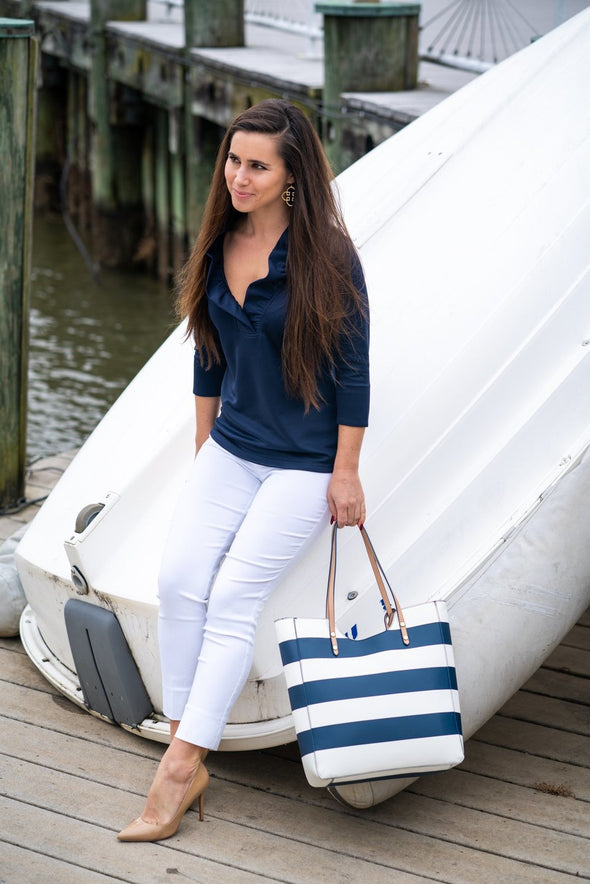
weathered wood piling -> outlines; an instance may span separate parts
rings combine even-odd
[[[414,89],[417,83],[418,61],[419,4],[400,2],[367,2],[363,0],[322,0],[314,6],[324,17],[324,56],[326,60],[323,96],[324,113],[323,132],[327,154],[336,173],[341,171],[373,145],[361,142],[366,133],[360,132],[361,144],[346,136],[344,123],[346,111],[342,97],[345,92],[388,92]]]
[[[187,47],[217,47],[244,46],[244,0],[189,0],[185,5],[185,34]]]
[[[6,507],[23,497],[25,476],[28,310],[31,252],[32,194],[34,171],[35,89],[37,50],[33,21],[0,19],[0,155],[2,159],[2,193],[0,202],[0,508]]]
[[[143,213],[141,183],[141,168],[137,158],[141,151],[141,140],[136,127],[125,112],[124,101],[119,101],[117,109],[112,107],[108,63],[108,48],[105,26],[108,21],[141,21],[146,18],[147,0],[92,0],[90,22],[91,65],[89,80],[90,93],[88,107],[91,137],[90,141],[93,214],[93,239],[100,263],[112,266],[124,266],[128,261],[128,256],[136,249],[143,227]],[[72,128],[78,121],[72,119]]]

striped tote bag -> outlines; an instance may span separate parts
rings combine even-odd
[[[337,527],[333,529],[325,619],[286,618],[274,621],[304,770],[310,785],[320,787],[394,777],[404,777],[448,769],[464,760],[459,699],[449,625],[445,601],[433,601],[401,609],[364,528],[361,532],[385,609],[385,630],[363,639],[351,639],[336,631],[334,602],[336,567]]]

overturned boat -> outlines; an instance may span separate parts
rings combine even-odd
[[[364,263],[372,310],[372,407],[361,467],[368,506],[367,527],[402,606],[443,597],[449,608],[465,736],[471,735],[530,677],[590,604],[590,252],[590,52],[590,11],[586,11],[466,86],[345,171],[337,180],[347,221]],[[167,740],[167,723],[162,715],[157,633],[157,571],[171,512],[193,455],[194,408],[190,391],[192,348],[178,328],[123,393],[73,461],[20,543],[16,560],[28,603],[21,621],[21,638],[32,661],[57,689],[94,714],[155,740]],[[327,531],[288,574],[265,608],[259,625],[252,671],[225,731],[221,748],[244,750],[278,745],[295,739],[273,622],[279,616],[322,616],[330,539]],[[358,638],[383,627],[370,569],[354,530],[340,532],[338,627]],[[356,807],[367,807],[401,790],[409,779],[337,787],[338,797]]]

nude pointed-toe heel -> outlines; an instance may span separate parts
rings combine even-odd
[[[136,819],[118,834],[118,839],[125,842],[138,841],[145,842],[163,840],[174,835],[178,829],[184,815],[191,805],[198,800],[199,814],[199,820],[204,821],[204,794],[209,782],[209,775],[204,765],[200,763],[187,789],[185,795],[174,816],[166,823],[149,823],[141,818]]]

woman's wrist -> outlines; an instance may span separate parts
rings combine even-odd
[[[358,475],[359,471],[359,466],[358,461],[354,463],[339,462],[336,458],[333,469],[332,474],[336,474],[343,477],[348,476],[353,477]]]
[[[354,472],[358,473],[361,447],[365,431],[363,427],[351,427],[343,425],[339,425],[338,430],[338,440],[333,472]]]

